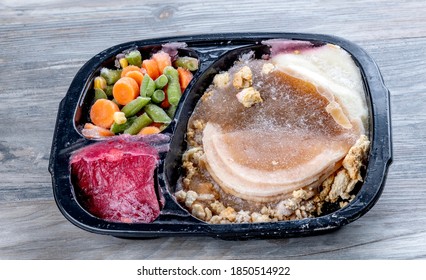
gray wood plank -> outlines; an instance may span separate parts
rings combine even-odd
[[[234,241],[228,241],[206,237],[175,237],[144,240],[130,240],[92,234],[79,229],[68,222],[60,214],[52,201],[26,202],[19,203],[19,211],[14,203],[0,203],[2,226],[0,234],[0,259],[12,258],[17,259],[256,259],[260,258],[281,259],[407,259],[424,258],[426,242],[425,215],[412,215],[406,211],[389,211],[388,206],[392,201],[386,198],[390,195],[385,193],[379,204],[363,217],[337,231],[323,235],[299,238]],[[425,206],[415,208],[418,213],[425,213]]]

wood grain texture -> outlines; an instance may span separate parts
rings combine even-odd
[[[423,184],[426,180],[426,82],[426,3],[422,1],[352,1],[345,3],[338,1],[245,1],[237,4],[231,1],[160,1],[98,1],[30,0],[22,1],[2,0],[0,7],[0,128],[0,259],[193,259],[255,259],[260,258],[283,259],[407,259],[426,258],[426,189]],[[298,32],[331,34],[340,36],[359,44],[376,60],[391,94],[394,159],[383,194],[376,206],[363,217],[333,233],[313,237],[263,240],[231,241],[199,237],[176,237],[134,241],[88,233],[75,227],[60,214],[53,200],[50,175],[47,170],[50,148],[58,106],[78,69],[92,56],[113,45],[134,40],[177,35],[247,31],[256,32]]]

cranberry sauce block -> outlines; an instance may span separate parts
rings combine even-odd
[[[84,208],[95,216],[108,221],[130,223],[149,223],[155,220],[160,212],[160,200],[156,193],[154,182],[154,172],[159,161],[158,148],[151,143],[164,140],[164,134],[153,137],[135,137],[121,136],[87,146],[75,152],[71,159],[71,171],[77,197]]]

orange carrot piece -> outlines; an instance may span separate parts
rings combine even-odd
[[[107,99],[98,99],[92,106],[90,112],[90,118],[93,123],[97,126],[108,129],[110,128],[114,121],[114,113],[120,111],[118,105],[113,102]]]
[[[163,123],[154,122],[149,125],[150,126],[154,126],[158,128],[159,128],[165,124]]]
[[[113,89],[113,96],[116,101],[121,105],[125,105],[136,98],[139,94],[139,87],[137,82],[133,79],[129,77],[125,77],[121,78],[114,84]]]
[[[157,64],[158,68],[160,72],[160,74],[163,73],[164,68],[172,65],[171,60],[171,58],[169,54],[163,51],[159,51],[161,52],[158,52],[153,55],[152,54],[152,58]]]
[[[121,77],[125,77],[128,72],[133,71],[141,71],[141,68],[137,67],[139,66],[132,65],[130,65],[124,68],[123,69],[121,73]]]
[[[160,107],[162,107],[164,109],[168,109],[170,106],[170,104],[168,100],[167,91],[167,84],[166,87],[163,88],[163,90],[165,94],[165,99],[160,103]]]
[[[157,79],[160,75],[161,74],[158,68],[158,66],[155,60],[151,59],[144,59],[142,63],[142,69],[143,67],[146,71],[146,72],[153,80]]]
[[[139,87],[140,87],[141,84],[144,76],[142,72],[140,71],[130,71],[126,73],[125,77],[129,77],[133,79],[137,82]]]
[[[145,135],[154,134],[160,133],[160,129],[158,127],[154,126],[148,126],[143,128],[142,128],[140,132],[137,134],[141,135]]]
[[[83,128],[82,131],[83,136],[90,139],[96,138],[100,138],[105,137],[114,136],[114,133],[113,133],[109,130],[108,129],[97,126],[91,123],[86,123]]]
[[[188,70],[181,67],[178,67],[177,69],[179,76],[179,82],[181,87],[181,91],[184,92],[184,91],[192,79],[193,78],[193,74]]]
[[[164,109],[168,109],[170,106],[170,104],[167,98],[164,99],[166,100],[164,100],[160,103],[160,107],[162,107]]]

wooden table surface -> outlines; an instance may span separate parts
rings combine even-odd
[[[0,259],[283,259],[426,259],[426,253],[426,37],[426,1],[270,1],[197,1],[183,0],[150,1],[22,0],[1,0],[0,6]],[[174,237],[149,240],[128,240],[89,233],[74,226],[61,215],[53,199],[51,179],[48,169],[49,155],[58,106],[77,71],[91,57],[110,46],[129,41],[159,37],[205,33],[248,32],[298,32],[332,34],[351,40],[366,50],[378,64],[385,82],[391,93],[394,158],[383,194],[376,205],[362,218],[332,233],[313,237],[239,241],[227,241],[206,237]]]

